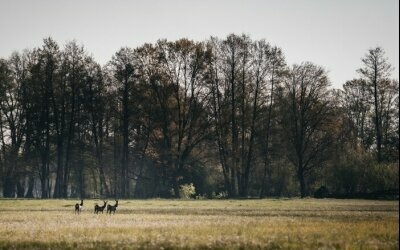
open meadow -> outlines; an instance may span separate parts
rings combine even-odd
[[[19,249],[83,249],[138,248],[153,249],[186,248],[204,249],[208,248],[251,249],[267,248],[314,249],[398,249],[399,239],[399,201],[344,200],[326,199],[319,200],[313,199],[216,200],[120,200],[116,215],[94,214],[94,203],[102,204],[101,200],[84,200],[83,210],[80,215],[74,214],[74,206],[77,200],[36,200],[0,199],[0,249],[14,248]],[[109,203],[113,204],[116,202],[110,199]]]

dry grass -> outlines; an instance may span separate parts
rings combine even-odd
[[[116,215],[93,214],[94,203],[102,201],[85,200],[84,211],[79,215],[74,215],[75,200],[0,200],[0,248],[30,249],[35,248],[70,249],[83,248],[94,249],[127,248],[165,249],[172,248],[228,248],[247,249],[251,248],[330,249],[398,249],[399,237],[399,201],[333,200],[293,199],[263,200],[203,200],[191,201],[169,200],[120,200]]]

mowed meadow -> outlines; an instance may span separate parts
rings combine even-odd
[[[119,205],[115,215],[103,214],[94,214],[94,203],[103,204],[101,200],[84,200],[83,210],[80,215],[74,214],[74,206],[78,200],[38,200],[0,199],[0,249],[12,248],[17,249],[104,249],[116,248],[133,249],[172,249],[176,248],[193,249],[217,248],[222,249],[256,249],[265,248],[302,249],[306,248],[341,249],[398,249],[399,239],[399,201],[393,201],[314,199],[279,199],[243,200],[119,200]],[[109,204],[115,204],[114,200],[109,200]]]

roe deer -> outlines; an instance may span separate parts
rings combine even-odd
[[[103,206],[99,206],[98,204],[95,205],[94,210],[95,213],[98,214],[98,212],[104,213],[103,212],[106,206],[107,201],[102,201],[104,202]]]
[[[116,204],[114,205],[110,205],[110,203],[107,207],[107,212],[108,214],[109,212],[110,216],[112,211],[114,215],[115,214],[116,209],[118,206],[118,200],[116,200]]]
[[[83,201],[82,199],[80,204],[78,203],[75,204],[75,213],[79,213],[78,214],[80,213],[83,206]]]

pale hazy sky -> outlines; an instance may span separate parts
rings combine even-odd
[[[347,80],[357,77],[356,69],[361,66],[361,57],[371,48],[379,45],[385,49],[387,56],[394,67],[393,77],[399,79],[399,0],[240,0],[163,0],[132,1],[121,0],[0,0],[0,57],[8,57],[14,50],[21,51],[26,48],[40,46],[44,37],[51,36],[62,45],[67,41],[75,39],[86,47],[96,60],[102,64],[106,63],[121,46],[137,47],[146,42],[154,42],[161,38],[172,40],[184,37],[198,41],[208,39],[211,35],[223,38],[230,33],[247,33],[253,40],[264,38],[271,43],[282,48],[289,64],[311,61],[328,69],[333,86],[339,88]]]

